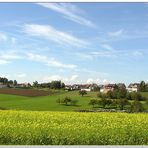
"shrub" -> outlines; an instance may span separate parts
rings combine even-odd
[[[93,107],[94,108],[97,103],[98,105],[98,99],[91,99],[89,103],[89,105],[92,105]]]
[[[128,100],[126,99],[118,99],[118,105],[121,111],[122,110],[123,110],[125,106],[129,104]]]
[[[86,90],[80,90],[79,93],[82,97],[84,95],[87,94]]]
[[[131,112],[143,112],[144,110],[144,108],[141,102],[136,100],[131,104]]]
[[[72,106],[76,106],[78,102],[78,100],[71,100],[71,104]]]

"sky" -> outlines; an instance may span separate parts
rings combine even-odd
[[[9,79],[16,80],[21,83],[24,82],[28,82],[32,83],[36,80],[41,83],[44,82],[49,82],[53,80],[62,80],[65,84],[84,83],[95,83],[99,84],[110,83],[123,83],[128,84],[132,82],[140,82],[141,80],[148,81],[148,33],[148,3],[92,3],[87,3],[0,3],[0,77],[6,77]]]

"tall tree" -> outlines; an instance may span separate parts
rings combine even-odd
[[[143,92],[145,91],[146,85],[144,81],[141,81],[140,84],[140,91]]]
[[[15,87],[17,85],[17,81],[15,79],[13,83],[14,85]]]

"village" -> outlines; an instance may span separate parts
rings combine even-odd
[[[108,91],[112,91],[117,88],[122,88],[120,89],[124,88],[122,89],[127,89],[128,92],[138,92],[140,87],[140,83],[130,83],[127,88],[126,85],[123,83],[119,83],[117,84],[107,84],[103,85],[91,84],[79,84],[69,85],[65,85],[65,90],[69,91],[72,90],[84,90],[89,92],[92,91],[97,91],[97,90],[103,93],[107,93]]]
[[[125,89],[129,92],[138,92],[140,87],[140,83],[130,83],[127,88],[126,85],[124,83],[110,84],[104,84],[104,85],[102,84],[98,85],[94,83],[92,84],[81,84],[65,85],[65,83],[63,88],[66,90],[64,91],[68,91],[81,90],[81,91],[84,90],[88,92],[93,91],[100,91],[102,93],[107,93],[108,91],[112,91],[117,88]],[[17,81],[16,80],[12,81],[13,80],[8,81],[8,80],[5,82],[0,82],[0,88],[29,88],[34,86],[29,83],[25,82],[26,83],[17,83]],[[43,84],[47,84],[45,83],[41,83],[41,85]]]

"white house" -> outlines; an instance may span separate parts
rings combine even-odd
[[[7,85],[0,82],[0,88],[7,88]]]
[[[82,85],[81,86],[81,91],[84,90],[89,92],[95,90],[95,89],[97,86],[97,84],[84,84]]]
[[[105,85],[100,88],[100,92],[103,93],[107,93],[109,91],[113,91],[116,87],[118,85],[114,84],[108,84],[106,85]]]
[[[132,83],[128,86],[127,91],[130,92],[138,92],[139,90],[139,85],[141,84],[135,83],[132,84]]]

